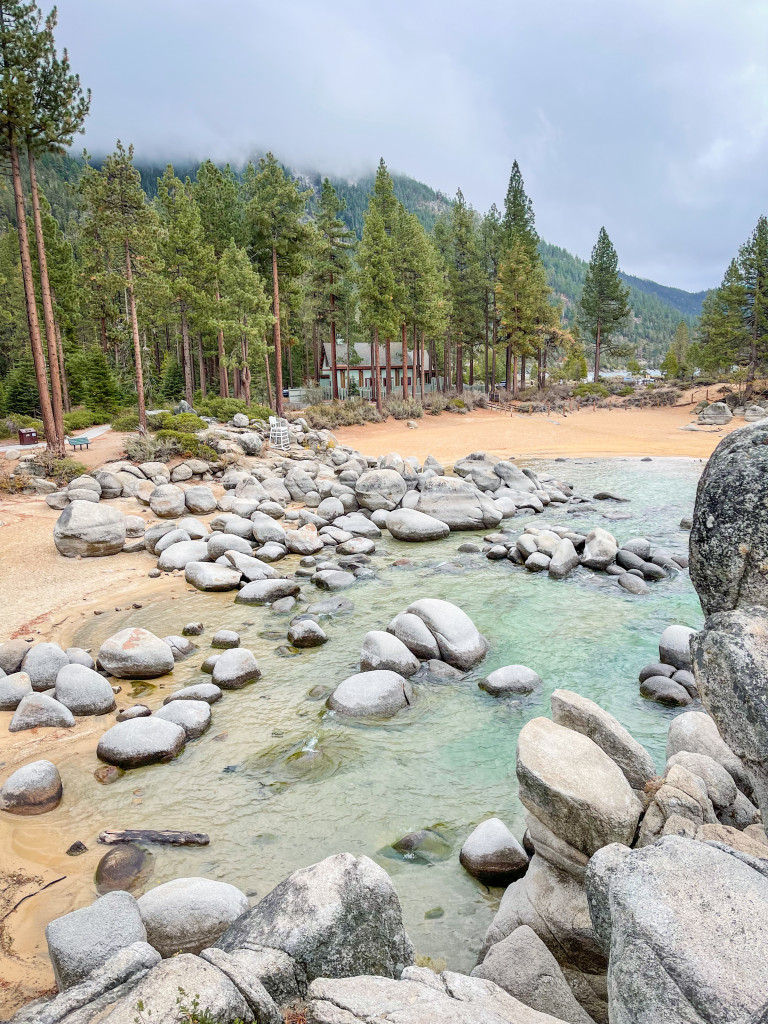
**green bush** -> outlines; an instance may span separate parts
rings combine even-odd
[[[96,344],[84,350],[79,350],[68,357],[66,368],[70,386],[70,398],[74,404],[86,407],[103,417],[98,422],[108,422],[111,414],[118,408],[121,400],[121,390],[112,368],[101,348]]]
[[[609,397],[610,393],[609,389],[603,384],[599,382],[582,382],[573,387],[573,395],[579,397],[587,397],[591,396],[602,397]]]
[[[428,408],[431,415],[437,416],[447,409],[448,401],[444,395],[439,392],[434,392],[425,399],[425,404]]]
[[[60,484],[67,483],[77,477],[89,473],[86,466],[72,458],[58,458],[51,452],[46,449],[37,453],[34,460],[35,464],[43,468],[46,477]]]
[[[42,440],[43,434],[43,426],[42,421],[28,416],[13,413],[0,420],[0,437],[17,439],[18,431],[21,428],[31,428],[37,430],[39,436]]]
[[[336,401],[308,407],[302,412],[302,416],[306,419],[310,426],[316,429],[333,429],[337,427],[363,424],[369,422],[381,422],[385,417],[378,413],[375,405],[363,399],[351,399],[344,401]]]
[[[122,409],[112,420],[111,427],[114,431],[123,432],[133,432],[138,430],[139,426],[138,410],[130,410]]]
[[[39,410],[39,396],[34,368],[31,360],[26,359],[12,368],[6,377],[5,388],[5,404],[9,413],[15,413],[28,416],[35,416]]]
[[[619,397],[627,397],[634,394],[634,389],[631,385],[626,385],[620,389],[617,393]]]
[[[184,433],[192,433],[206,428],[207,424],[196,415],[191,413],[183,413],[175,415],[166,411],[148,414],[148,428],[153,431],[164,430],[180,431]]]
[[[455,397],[448,400],[446,407],[447,412],[466,411],[467,403],[461,398]]]
[[[163,429],[157,432],[155,439],[159,441],[175,442],[178,446],[178,453],[186,457],[196,457],[213,461],[217,460],[217,454],[213,448],[197,439],[194,434],[181,431]]]
[[[236,413],[243,413],[249,416],[249,419],[261,419],[267,421],[274,413],[269,407],[253,402],[249,407],[242,399],[224,398],[217,396],[211,396],[196,403],[196,411],[201,415],[212,417],[223,422],[230,420]]]
[[[131,460],[137,462],[155,461],[166,462],[172,457],[181,453],[181,447],[175,439],[160,439],[155,436],[137,436],[126,439],[124,447],[125,454]]]
[[[63,421],[65,430],[68,434],[77,430],[82,430],[109,420],[109,414],[103,417],[95,413],[88,409],[80,409],[64,414]]]

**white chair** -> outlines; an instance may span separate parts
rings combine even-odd
[[[269,437],[270,447],[282,450],[288,450],[290,447],[290,439],[287,420],[270,415],[269,421],[270,427],[270,435]]]

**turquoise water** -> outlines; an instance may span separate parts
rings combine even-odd
[[[514,770],[518,730],[532,717],[549,713],[549,695],[560,686],[585,694],[614,714],[648,749],[661,767],[670,712],[639,697],[637,671],[656,656],[659,633],[672,621],[698,627],[703,617],[686,572],[653,586],[650,597],[627,596],[611,578],[580,570],[561,582],[476,555],[457,555],[459,543],[482,539],[480,534],[452,534],[445,542],[410,546],[382,538],[373,560],[381,578],[357,584],[344,594],[354,600],[355,612],[324,623],[330,643],[290,658],[278,655],[290,617],[233,604],[233,595],[184,591],[176,600],[148,601],[142,609],[100,615],[81,628],[75,642],[91,648],[129,622],[162,635],[180,632],[185,622],[202,619],[206,628],[197,652],[147,694],[137,687],[135,696],[154,704],[181,685],[209,679],[198,670],[216,628],[235,628],[258,658],[264,678],[243,690],[229,693],[213,708],[213,727],[171,764],[131,771],[110,786],[99,785],[79,761],[76,772],[62,765],[67,798],[55,813],[62,829],[91,845],[102,828],[146,827],[200,830],[210,834],[210,847],[197,849],[157,849],[152,885],[180,875],[199,874],[224,879],[259,897],[293,869],[343,850],[376,858],[390,873],[403,903],[407,927],[419,954],[446,961],[452,969],[469,970],[501,894],[471,879],[458,864],[459,846],[476,822],[498,814],[520,839],[525,827]],[[385,627],[392,617],[418,597],[440,597],[461,605],[491,642],[487,660],[460,682],[418,685],[416,706],[385,724],[350,723],[327,711],[323,695],[356,669],[364,632]],[[678,527],[681,515],[690,515],[702,463],[679,460],[571,460],[565,463],[537,462],[535,466],[573,484],[580,494],[610,489],[631,499],[627,504],[596,502],[595,511],[574,516],[561,511],[507,521],[512,526],[571,523],[578,529],[602,524],[622,540],[641,534],[678,552],[687,550],[687,534]],[[544,680],[541,692],[521,701],[499,701],[481,692],[476,685],[492,668],[519,662],[534,668]],[[405,833],[434,825],[452,844],[453,856],[433,865],[395,859],[381,852]],[[304,585],[307,602],[322,597],[311,584]],[[618,511],[632,518],[615,522],[602,517]],[[414,565],[393,568],[392,561],[410,557]],[[325,689],[320,697],[307,695],[317,685]],[[424,918],[438,907],[444,914]]]

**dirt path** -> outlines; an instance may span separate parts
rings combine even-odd
[[[688,431],[681,428],[695,422],[691,405],[674,407],[639,409],[584,409],[565,415],[505,413],[495,410],[478,408],[464,415],[444,413],[437,417],[427,415],[416,421],[417,429],[408,428],[405,421],[390,419],[383,423],[341,428],[334,431],[339,441],[357,448],[367,455],[381,454],[393,451],[423,459],[430,453],[443,462],[452,462],[471,451],[484,450],[497,455],[544,457],[613,456],[678,456],[707,458],[725,434],[745,423],[737,417],[729,426]]]

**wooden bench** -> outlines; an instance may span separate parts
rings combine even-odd
[[[79,437],[77,438],[67,438],[68,442],[74,451],[75,450],[85,447],[87,450],[89,447],[90,439],[86,437]]]

